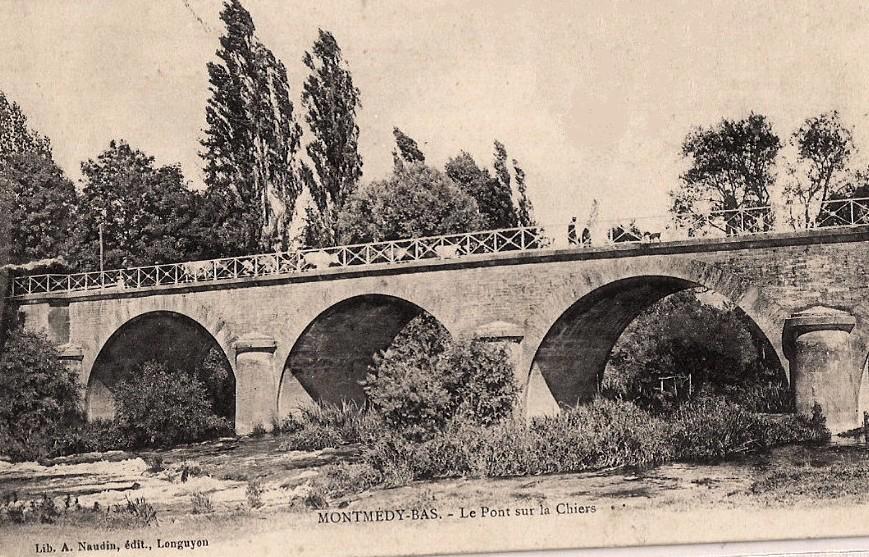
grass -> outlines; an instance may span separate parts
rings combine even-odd
[[[379,415],[373,411],[363,408],[351,403],[344,403],[339,406],[314,404],[302,407],[297,414],[287,417],[272,430],[286,438],[282,447],[286,450],[316,450],[338,447],[342,445],[358,443],[370,443],[385,431],[385,425]]]
[[[492,426],[473,425],[456,419],[443,430],[422,441],[389,428],[371,412],[347,405],[340,407],[310,407],[281,426],[287,438],[282,447],[296,449],[317,449],[351,443],[362,443],[362,462],[329,470],[312,485],[307,506],[317,508],[349,493],[375,487],[398,487],[417,481],[464,477],[491,478],[570,473],[627,467],[641,469],[672,461],[714,463],[788,443],[821,442],[830,439],[818,407],[814,418],[806,419],[791,415],[773,416],[754,413],[720,397],[708,397],[685,405],[669,417],[655,416],[630,403],[601,398],[551,417],[536,419],[529,424],[508,420]]]
[[[125,504],[118,504],[101,507],[96,503],[91,507],[82,507],[77,499],[67,495],[63,501],[63,505],[58,505],[53,498],[45,494],[36,499],[20,500],[13,494],[5,499],[0,508],[0,524],[57,524],[63,526],[81,526],[85,525],[100,526],[111,529],[118,528],[127,528],[146,527],[158,524],[157,510],[143,498],[126,499]]]

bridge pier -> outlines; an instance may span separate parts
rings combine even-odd
[[[834,434],[849,430],[861,424],[858,414],[858,402],[860,387],[861,371],[855,357],[850,334],[856,323],[855,317],[841,310],[820,306],[816,306],[794,314],[786,320],[784,334],[785,352],[790,362],[790,374],[797,414],[811,415],[814,403],[820,404],[829,429]]]
[[[276,341],[268,335],[250,334],[239,338],[234,345],[236,361],[236,409],[235,422],[236,432],[241,435],[250,433],[258,424],[270,431],[276,415],[277,386],[275,380],[274,356],[276,349]]]

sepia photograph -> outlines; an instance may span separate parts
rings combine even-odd
[[[0,556],[81,555],[369,556],[506,554],[560,550],[592,555],[700,555],[690,544],[734,544],[738,555],[761,554],[764,541],[812,544],[814,552],[869,533],[869,12],[863,0],[724,1],[336,0],[0,0]]]

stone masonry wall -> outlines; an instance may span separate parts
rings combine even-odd
[[[147,289],[57,296],[49,303],[44,299],[23,300],[28,326],[48,330],[61,341],[82,347],[82,376],[86,379],[95,359],[112,333],[135,316],[154,311],[173,311],[192,318],[212,334],[235,367],[235,343],[245,335],[266,335],[274,340],[274,350],[261,358],[275,387],[273,413],[281,381],[293,381],[281,375],[291,349],[318,316],[339,302],[358,296],[392,296],[415,305],[435,316],[453,335],[480,335],[495,323],[517,332],[510,334],[521,338],[517,359],[517,379],[528,384],[536,351],[554,322],[578,300],[601,287],[637,277],[664,277],[712,288],[740,305],[772,343],[786,367],[781,338],[784,320],[793,312],[819,303],[851,312],[858,319],[853,334],[859,353],[866,355],[869,313],[869,228],[842,232],[817,231],[750,239],[733,239],[578,250],[514,253],[366,268],[333,269],[274,279],[243,279],[231,283],[170,286]],[[375,322],[359,324],[358,334],[362,335],[379,325]],[[57,325],[66,322],[68,331]]]

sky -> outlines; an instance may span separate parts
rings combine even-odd
[[[592,199],[600,199],[602,218],[666,214],[668,190],[674,187],[685,164],[680,155],[680,142],[692,128],[757,112],[767,115],[783,140],[807,117],[836,108],[854,129],[857,145],[869,149],[869,2],[621,2],[478,0],[387,1],[383,0],[246,0],[261,39],[287,66],[298,117],[302,116],[299,92],[307,71],[301,60],[322,26],[335,34],[363,97],[358,119],[365,180],[384,178],[392,168],[393,125],[417,139],[431,164],[439,166],[462,149],[491,166],[493,138],[500,139],[528,173],[529,193],[542,223],[559,223],[587,215]],[[23,107],[32,126],[51,138],[56,160],[73,179],[80,179],[80,162],[97,156],[112,139],[124,139],[155,157],[159,164],[180,163],[192,187],[202,187],[202,163],[198,156],[208,94],[206,63],[214,58],[222,28],[219,0],[0,0],[0,89]]]

